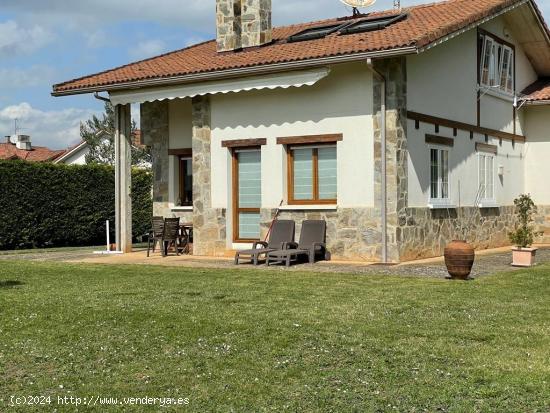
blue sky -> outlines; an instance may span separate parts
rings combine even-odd
[[[22,133],[31,135],[34,144],[62,148],[79,141],[79,124],[95,113],[101,113],[102,105],[90,95],[56,98],[50,96],[52,84],[114,67],[212,38],[215,33],[215,0],[0,0],[0,136],[13,134],[14,119],[18,118]],[[279,25],[349,14],[350,10],[338,0],[273,0],[273,19],[275,25]],[[378,0],[373,9],[392,8],[393,0]],[[550,18],[550,5],[548,0],[538,0],[546,16]],[[403,6],[430,1],[402,0]]]

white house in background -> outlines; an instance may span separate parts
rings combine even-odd
[[[86,156],[89,152],[89,148],[88,144],[84,141],[83,141],[78,144],[68,148],[63,155],[56,159],[54,162],[55,163],[74,165],[83,165],[87,164],[86,160]]]
[[[327,220],[327,244],[335,258],[394,262],[439,255],[448,241],[465,235],[478,249],[508,245],[507,232],[514,226],[513,199],[529,191],[540,208],[538,223],[550,241],[550,190],[547,179],[550,170],[550,33],[534,0],[454,0],[276,28],[271,27],[271,0],[217,0],[217,39],[174,52],[54,86],[54,96],[108,91],[117,115],[117,241],[120,249],[129,252],[131,232],[128,153],[131,103],[141,103],[141,127],[145,143],[153,147],[154,215],[179,216],[194,223],[194,254],[220,255],[263,237],[282,199],[282,217],[295,219],[298,224],[307,217]]]

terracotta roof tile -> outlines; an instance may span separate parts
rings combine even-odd
[[[402,9],[409,14],[407,18],[381,30],[363,33],[343,35],[333,34],[321,39],[291,43],[285,42],[288,37],[310,27],[350,19],[350,17],[341,18],[275,28],[273,32],[274,43],[261,47],[237,52],[217,53],[215,41],[210,41],[153,58],[134,63],[93,75],[69,81],[54,86],[54,93],[73,91],[80,89],[104,87],[130,82],[171,77],[272,64],[293,62],[313,59],[387,50],[410,46],[420,48],[521,1],[522,0],[450,0],[442,2],[428,4]],[[392,13],[387,11],[370,14],[377,15]]]
[[[16,146],[10,143],[0,143],[0,160],[10,160],[19,159],[34,162],[45,162],[52,161],[66,152],[64,150],[52,150],[45,147],[33,146],[31,151],[17,149]]]
[[[525,100],[530,102],[543,101],[550,101],[550,78],[542,78],[526,88],[522,93]]]

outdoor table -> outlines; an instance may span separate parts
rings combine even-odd
[[[193,229],[193,222],[189,222],[185,223],[180,223],[180,244],[179,248],[186,254],[190,254],[190,247],[192,239]]]

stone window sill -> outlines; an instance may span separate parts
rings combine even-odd
[[[284,205],[279,208],[279,210],[284,211],[292,211],[323,210],[337,210],[337,205]]]
[[[428,204],[428,208],[431,209],[456,209],[457,207],[457,206],[451,203],[435,203],[431,202]]]
[[[171,208],[171,211],[176,212],[180,212],[193,211],[193,206],[177,206],[179,207],[175,207]]]
[[[478,206],[478,207],[482,209],[485,208],[498,208],[501,206],[495,201],[481,201]]]

